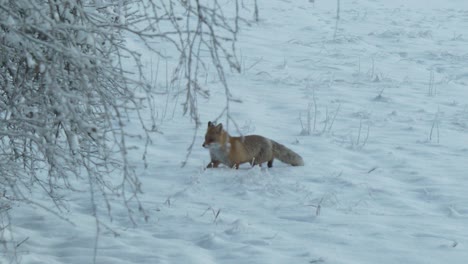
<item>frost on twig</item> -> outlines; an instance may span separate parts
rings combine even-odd
[[[112,196],[117,197],[127,209],[131,224],[137,224],[136,214],[141,214],[145,220],[149,218],[140,202],[141,184],[128,155],[134,151],[129,138],[143,138],[146,149],[151,143],[151,133],[158,132],[157,113],[145,109],[154,109],[156,95],[146,79],[140,52],[126,46],[126,38],[136,39],[159,58],[163,58],[166,48],[171,47],[179,57],[171,78],[184,84],[185,101],[182,108],[198,126],[197,95],[208,96],[208,92],[198,80],[199,70],[213,64],[226,92],[226,108],[228,112],[231,96],[224,74],[226,66],[241,71],[235,55],[235,41],[239,26],[239,4],[233,0],[234,9],[222,6],[217,1],[153,0],[136,1],[84,0],[57,1],[53,0],[11,0],[0,3],[0,195],[1,241],[12,240],[4,235],[11,225],[8,214],[11,203],[22,203],[31,205],[60,216],[68,210],[66,199],[73,191],[88,191],[98,235],[100,228],[107,229],[103,217],[112,220]],[[142,135],[131,134],[127,127],[129,123],[139,126]],[[34,200],[45,195],[50,201]],[[147,149],[142,152],[145,165]],[[55,207],[45,206],[51,202]],[[23,243],[22,238],[15,245]]]

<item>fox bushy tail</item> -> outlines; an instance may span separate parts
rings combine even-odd
[[[304,162],[301,156],[288,148],[285,146],[272,140],[273,149],[274,157],[285,163],[289,164],[293,166],[303,166]]]

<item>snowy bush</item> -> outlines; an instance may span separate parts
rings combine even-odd
[[[235,10],[230,19],[225,17],[222,6],[215,1],[158,0],[154,1],[71,0],[67,1],[45,0],[1,0],[0,5],[0,210],[3,243],[8,240],[3,231],[9,226],[8,215],[13,202],[34,205],[56,214],[67,208],[63,201],[68,193],[84,185],[88,187],[95,217],[99,226],[98,208],[103,205],[111,215],[108,195],[118,195],[131,213],[136,206],[146,216],[138,201],[141,185],[127,158],[128,140],[129,135],[124,125],[131,119],[137,119],[149,141],[150,133],[157,130],[155,116],[147,117],[149,111],[143,110],[154,103],[152,88],[145,80],[140,54],[126,46],[125,38],[136,38],[149,49],[161,56],[159,46],[154,44],[156,40],[177,50],[179,57],[172,79],[182,80],[186,94],[184,109],[197,123],[196,95],[207,93],[197,81],[197,71],[206,63],[214,64],[218,74],[225,85],[223,64],[239,70],[234,50],[234,44],[239,25],[238,3],[234,1]],[[46,201],[31,199],[42,195],[54,203],[55,208],[49,208]],[[200,50],[209,50],[209,58],[203,61]]]

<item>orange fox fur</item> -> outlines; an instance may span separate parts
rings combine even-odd
[[[207,168],[217,168],[219,164],[223,164],[229,167],[238,169],[240,164],[248,162],[253,166],[258,165],[262,166],[262,163],[267,162],[268,167],[272,167],[274,158],[276,158],[285,163],[295,166],[303,166],[304,164],[302,157],[285,146],[267,138],[257,135],[250,135],[239,137],[231,137],[223,128],[222,124],[215,125],[214,123],[208,121],[208,126],[203,147],[209,148],[211,161]]]

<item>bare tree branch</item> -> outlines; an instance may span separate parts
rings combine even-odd
[[[103,214],[112,220],[112,203],[109,197],[120,197],[127,210],[131,222],[136,225],[135,212],[148,219],[139,197],[143,189],[128,154],[133,150],[128,138],[137,137],[126,129],[129,122],[139,123],[146,144],[142,155],[146,166],[146,149],[151,143],[151,135],[158,132],[154,102],[158,95],[147,80],[140,53],[126,46],[126,38],[136,38],[151,52],[162,59],[167,59],[166,46],[175,51],[179,56],[171,77],[171,87],[182,81],[184,95],[183,110],[194,122],[197,129],[201,123],[198,112],[198,96],[209,97],[209,91],[198,78],[203,74],[207,74],[212,64],[226,93],[226,107],[221,114],[231,121],[230,104],[233,100],[225,75],[226,68],[241,71],[236,55],[235,46],[241,18],[238,0],[221,3],[217,0],[129,0],[123,1],[101,0],[6,0],[0,2],[0,192],[0,228],[11,228],[9,213],[12,203],[22,203],[41,208],[67,221],[62,213],[69,209],[65,199],[72,192],[89,192],[96,224],[95,262],[100,227],[110,228],[104,223]],[[50,201],[32,202],[39,193],[48,196]],[[6,238],[4,232],[0,232],[0,241],[12,241],[13,237]],[[14,245],[28,244],[28,238],[20,238]],[[4,251],[9,253],[12,248],[4,245]],[[192,151],[195,135],[187,155]],[[44,205],[53,202],[54,209]]]

